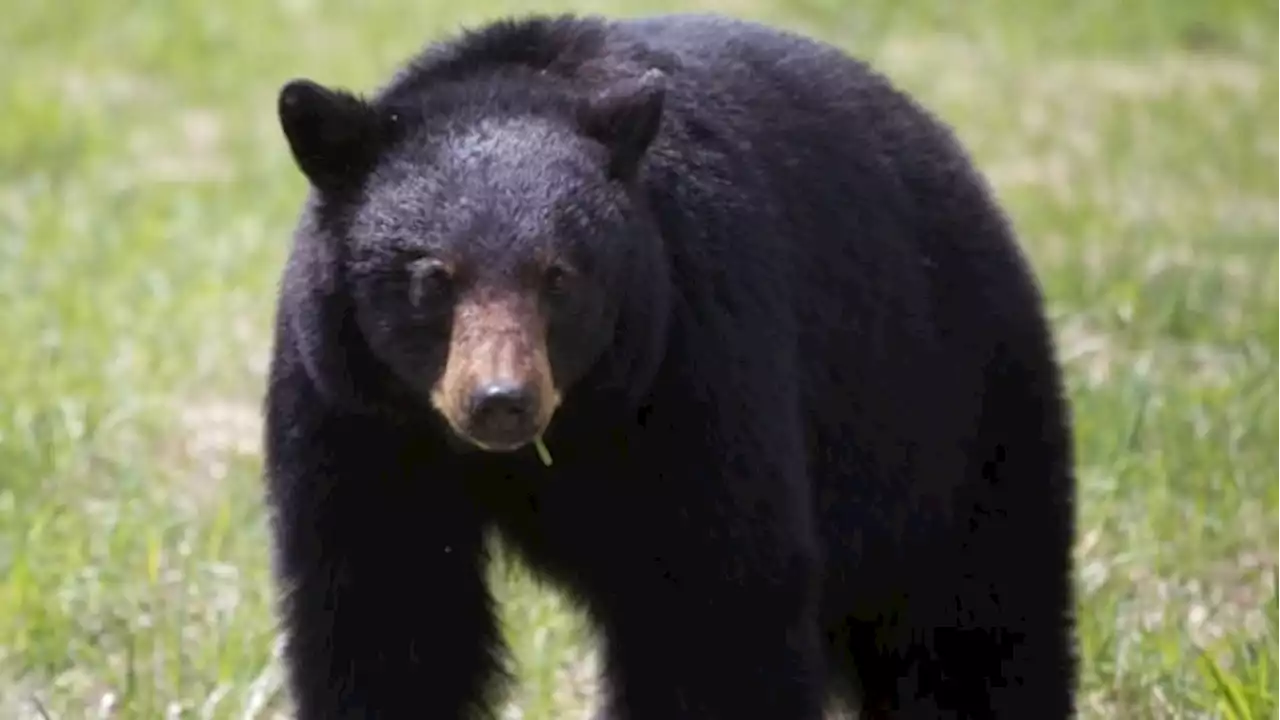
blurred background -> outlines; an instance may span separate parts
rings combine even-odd
[[[284,718],[289,710],[277,664],[267,538],[261,509],[259,411],[275,286],[304,189],[277,125],[274,93],[293,75],[368,91],[425,42],[467,25],[534,8],[512,1],[338,0],[0,0],[0,455],[0,718]],[[1259,0],[700,0],[543,2],[535,9],[635,13],[706,9],[761,20],[828,39],[867,59],[955,126],[1010,211],[1049,297],[1077,417],[1081,491],[1078,560],[1084,718],[1274,718],[1277,691],[1277,7]],[[502,717],[547,720],[582,717],[596,690],[593,639],[565,599],[502,562],[493,571],[519,678]]]

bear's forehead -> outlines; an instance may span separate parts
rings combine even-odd
[[[562,170],[584,167],[581,140],[561,124],[534,116],[517,116],[454,121],[432,131],[409,139],[405,144],[393,149],[385,159],[384,174],[388,179],[407,182],[498,183],[520,181],[530,175],[543,175],[555,166]]]
[[[357,217],[358,234],[375,238],[388,235],[430,237],[443,233],[491,230],[514,236],[541,234],[552,214],[567,203],[573,205],[591,168],[571,133],[549,121],[536,118],[518,117],[489,119],[451,126],[446,132],[401,149],[380,170]]]
[[[454,127],[437,141],[435,157],[445,171],[468,173],[490,168],[500,171],[517,169],[521,166],[534,165],[546,160],[550,154],[564,154],[567,150],[564,131],[549,122],[531,117],[488,118]]]
[[[534,117],[484,119],[474,122],[458,123],[432,136],[414,139],[394,151],[386,158],[374,184],[375,197],[395,203],[414,197],[430,197],[446,203],[464,206],[475,200],[490,204],[516,198],[523,202],[553,201],[555,197],[571,192],[589,175],[591,167],[580,140],[564,128],[553,122]]]

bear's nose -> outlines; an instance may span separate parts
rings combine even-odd
[[[527,386],[512,382],[495,382],[480,386],[469,398],[469,431],[477,441],[498,448],[507,448],[528,442],[533,434],[534,406],[533,394]]]

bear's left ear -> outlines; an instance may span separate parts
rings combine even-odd
[[[593,98],[584,105],[581,117],[584,132],[609,148],[611,155],[608,169],[611,176],[617,178],[628,178],[637,168],[640,161],[657,135],[660,128],[665,96],[665,75],[660,70],[651,69],[638,78],[619,83]]]
[[[285,84],[278,94],[277,109],[280,123],[298,167],[316,188],[322,191],[337,191],[355,184],[370,169],[375,157],[379,123],[377,114],[371,106],[351,93],[327,88],[310,80],[294,79]]]

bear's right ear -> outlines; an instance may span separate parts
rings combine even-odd
[[[295,79],[285,84],[279,92],[277,106],[279,120],[297,166],[315,187],[322,191],[337,191],[358,182],[374,161],[378,136],[378,116],[371,106],[351,93],[327,88],[311,80]]]

